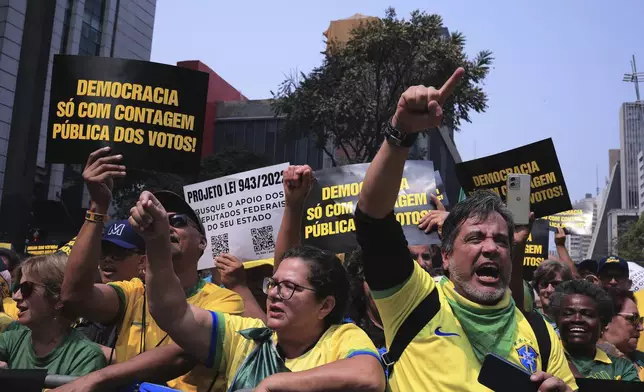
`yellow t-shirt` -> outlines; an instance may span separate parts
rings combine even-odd
[[[136,278],[129,281],[115,282],[109,284],[117,291],[121,304],[120,311],[123,316],[122,322],[119,328],[115,354],[117,363],[126,361],[145,351],[150,350],[158,346],[169,344],[173,341],[156,323],[149,312],[149,307],[145,306],[145,316],[143,316],[144,295],[144,284],[140,279]],[[242,314],[244,310],[243,299],[234,292],[201,280],[197,285],[186,293],[187,300],[189,304],[208,310],[236,314]],[[185,391],[206,391],[212,381],[213,373],[199,363],[191,372],[179,378],[168,382],[169,387]],[[142,326],[145,318],[146,325],[144,343],[142,343]],[[218,380],[217,385],[223,385],[224,380]]]
[[[644,290],[640,290],[636,292],[634,294],[639,314],[644,316]],[[641,334],[637,345],[637,350],[640,351],[644,352],[644,334]]]
[[[5,313],[11,317],[12,319],[17,320],[19,311],[17,308],[17,304],[16,303],[11,297],[7,297],[2,299],[3,309],[4,307],[4,313]]]
[[[4,331],[7,327],[10,324],[15,321],[11,317],[4,313],[0,313],[0,333]]]
[[[294,372],[307,370],[339,360],[350,358],[359,355],[371,355],[378,359],[380,358],[376,349],[372,342],[363,330],[353,324],[344,324],[330,326],[318,341],[314,347],[299,357],[291,359],[286,359],[285,364],[288,369]],[[238,369],[244,360],[256,346],[254,342],[245,338],[237,332],[244,329],[266,327],[261,320],[230,315],[212,311],[213,319],[213,340],[210,345],[212,368],[219,369],[219,373],[226,375],[228,389]],[[277,343],[277,335],[273,334],[273,342]]]
[[[383,322],[387,348],[391,345],[393,339],[401,324],[423,299],[434,289],[439,290],[440,310],[407,347],[395,366],[393,374],[389,381],[392,391],[417,391],[424,390],[447,391],[489,391],[489,389],[478,383],[477,379],[482,365],[475,355],[465,333],[447,301],[442,287],[415,262],[414,271],[407,281],[401,285],[384,291],[374,291],[373,296]],[[518,323],[518,333],[516,341],[508,359],[512,362],[529,371],[531,367],[525,353],[536,355],[536,368],[532,365],[532,370],[541,370],[541,361],[536,337],[529,323],[517,308],[516,319]],[[547,325],[551,343],[551,351],[547,372],[561,379],[574,390],[578,389],[565,357],[563,346],[551,326]],[[524,359],[519,358],[522,351]]]

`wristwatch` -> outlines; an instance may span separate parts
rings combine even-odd
[[[385,129],[385,134],[387,142],[392,145],[398,147],[410,148],[415,142],[418,136],[418,133],[408,134],[400,130],[393,126],[392,122],[393,116],[387,123]]]

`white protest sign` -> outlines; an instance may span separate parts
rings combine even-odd
[[[629,276],[632,281],[632,286],[631,291],[635,292],[644,289],[644,268],[641,266],[633,262],[628,262],[629,270]]]
[[[289,167],[289,162],[185,186],[184,191],[185,199],[201,219],[206,232],[208,246],[199,262],[199,270],[214,267],[214,258],[221,253],[228,253],[244,261],[272,258],[275,247],[275,240],[280,226],[285,204],[282,180],[284,170]]]

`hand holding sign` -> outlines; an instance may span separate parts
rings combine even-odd
[[[392,121],[392,125],[401,131],[409,134],[420,132],[426,129],[438,127],[442,120],[443,112],[441,107],[453,92],[456,86],[464,75],[465,71],[463,68],[459,67],[438,91],[433,87],[417,86],[413,86],[407,89],[402,95],[398,102],[397,108]]]
[[[554,240],[556,246],[565,246],[566,238],[566,234],[563,228],[559,227],[558,227],[555,235]]]
[[[170,227],[166,210],[156,197],[148,191],[143,191],[135,206],[130,211],[129,224],[147,241],[162,238],[169,235]]]
[[[289,166],[284,172],[283,177],[284,191],[286,203],[289,206],[302,207],[311,189],[314,180],[313,177],[313,172],[310,166],[306,165],[301,166]]]
[[[516,225],[514,231],[514,243],[517,244],[526,243],[530,235],[535,220],[535,216],[534,212],[530,212],[529,217],[529,225]]]
[[[442,232],[442,227],[445,220],[449,214],[446,210],[443,204],[435,195],[431,194],[430,198],[437,209],[428,212],[421,220],[419,226],[418,224],[419,229],[423,230],[428,233],[435,229],[440,233]]]
[[[239,286],[246,287],[246,279],[245,270],[241,261],[235,257],[229,254],[221,254],[215,258],[216,263],[216,267],[220,274],[222,282],[226,288],[231,289]]]
[[[126,167],[118,164],[122,159],[122,155],[108,156],[111,147],[105,147],[91,153],[88,158],[87,163],[82,175],[88,189],[92,203],[95,204],[98,213],[106,213],[111,203],[114,177],[125,177],[126,173]]]

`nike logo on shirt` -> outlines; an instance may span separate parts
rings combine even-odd
[[[459,337],[461,336],[456,333],[443,332],[439,329],[442,327],[438,326],[434,331],[435,335],[440,336],[448,337],[451,336],[459,336]]]

